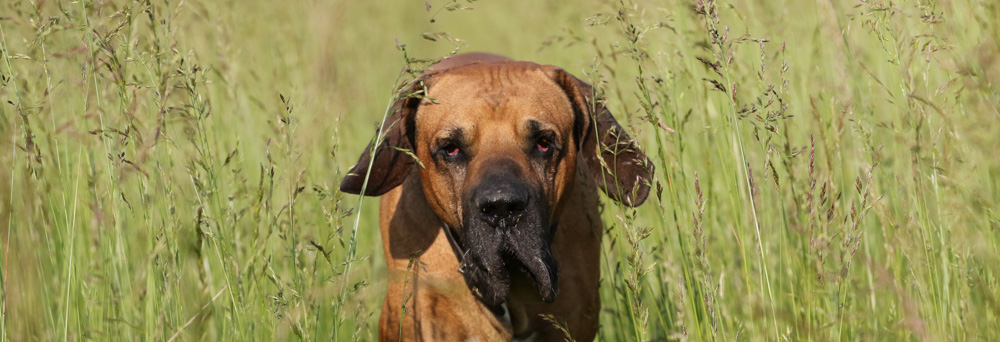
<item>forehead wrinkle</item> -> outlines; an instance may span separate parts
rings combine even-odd
[[[512,97],[498,111],[507,112],[507,117],[515,117],[514,123],[518,132],[523,136],[531,135],[531,121],[537,122],[539,129],[543,130],[547,129],[555,131],[560,137],[569,133],[573,129],[574,115],[569,100],[560,88],[553,83],[549,86],[538,87],[524,96]]]
[[[514,124],[509,120],[495,118],[482,123],[484,127],[488,127],[488,129],[483,129],[479,130],[477,142],[483,150],[489,150],[498,149],[517,141],[516,136],[517,130]]]
[[[425,99],[417,117],[417,121],[427,121],[425,125],[418,125],[432,130],[431,134],[450,127],[461,127],[468,133],[477,122],[483,123],[484,120],[499,121],[490,123],[491,130],[509,124],[513,130],[506,133],[524,133],[523,118],[530,118],[540,122],[555,126],[557,131],[565,132],[572,129],[573,119],[573,111],[568,97],[558,85],[538,70],[527,70],[515,68],[489,67],[473,72],[470,70],[440,76],[430,90],[430,95],[437,103],[432,103],[429,99]]]

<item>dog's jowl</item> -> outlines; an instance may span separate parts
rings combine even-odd
[[[460,341],[465,340],[496,341],[522,339],[562,341],[565,335],[541,315],[551,315],[564,324],[574,339],[587,342],[595,337],[600,306],[598,295],[602,225],[598,212],[599,188],[612,199],[633,207],[643,203],[649,192],[653,168],[646,156],[595,97],[592,87],[557,67],[520,62],[489,54],[466,54],[452,57],[432,66],[394,106],[392,114],[382,126],[380,144],[366,149],[340,186],[347,193],[382,196],[380,224],[388,270],[388,289],[380,320],[380,340]]]

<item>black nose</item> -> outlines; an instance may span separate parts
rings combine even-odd
[[[514,226],[525,211],[530,198],[527,190],[523,187],[508,183],[495,183],[480,190],[476,197],[475,202],[481,217],[486,223],[495,228],[509,228]]]

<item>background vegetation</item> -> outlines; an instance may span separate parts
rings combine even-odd
[[[377,201],[338,193],[338,181],[373,134],[407,62],[404,57],[432,59],[456,50],[493,52],[559,66],[601,87],[618,119],[629,126],[657,165],[656,194],[638,211],[606,204],[600,340],[793,340],[797,341],[988,340],[1000,335],[1000,20],[1000,3],[993,1],[592,1],[238,1],[16,0],[0,3],[0,217],[2,296],[0,340],[373,340],[385,275],[377,224]]]

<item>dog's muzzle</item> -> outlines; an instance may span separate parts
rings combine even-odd
[[[540,189],[531,186],[522,179],[516,169],[498,167],[490,170],[467,198],[462,232],[460,240],[465,249],[464,256],[460,256],[464,276],[468,286],[485,304],[496,307],[505,302],[510,288],[511,272],[522,272],[530,278],[541,299],[546,302],[552,302],[556,297],[558,286],[557,280],[558,264],[552,254],[551,245],[555,229],[548,218],[549,206],[543,199]]]

